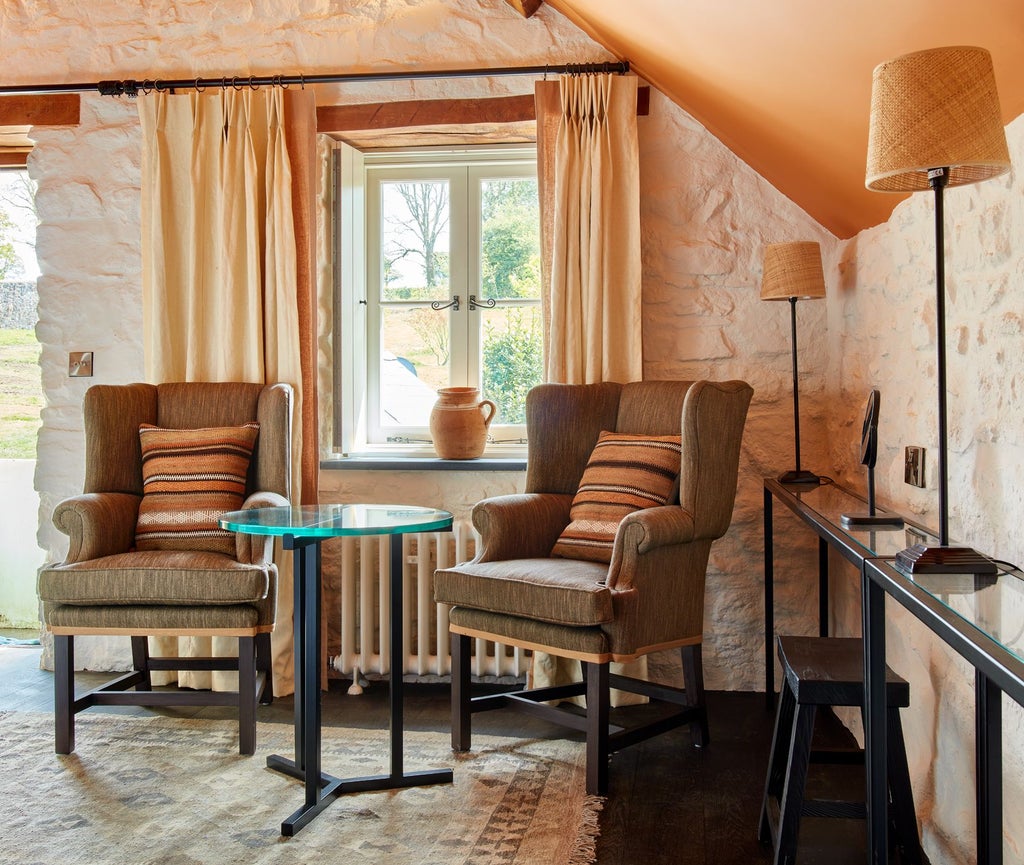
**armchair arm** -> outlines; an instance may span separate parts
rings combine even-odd
[[[695,523],[691,512],[677,505],[638,510],[624,518],[617,531],[607,581],[613,593],[614,621],[606,627],[615,654],[630,655],[640,648],[692,639],[699,640],[702,632],[705,576],[711,539],[697,537]]]
[[[547,557],[563,529],[568,525],[572,494],[530,493],[495,497],[479,502],[472,510],[473,524],[481,536],[481,543],[474,560],[480,562],[515,559]]]
[[[54,525],[70,539],[69,549],[65,560],[68,564],[126,552],[134,545],[135,531],[141,497],[135,494],[103,492],[82,494],[62,501],[56,507],[52,517]]]
[[[235,535],[236,549],[236,558],[240,563],[262,565],[271,562],[273,558],[274,536],[260,535],[252,535],[236,531]],[[287,498],[277,493],[269,491],[257,491],[248,496],[243,503],[242,510],[248,509],[274,507],[285,507],[291,505]]]

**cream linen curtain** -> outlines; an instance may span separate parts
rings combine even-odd
[[[311,231],[315,231],[313,162],[315,109],[311,92],[225,88],[215,92],[149,93],[137,100],[145,145],[142,162],[143,331],[147,378],[151,381],[285,381],[294,385],[296,398],[293,432],[293,501],[316,501],[316,416],[313,328]],[[275,693],[284,695],[293,691],[291,559],[280,555],[277,623],[272,640]],[[201,655],[235,653],[234,639],[182,638],[179,651]],[[235,688],[236,673],[182,673],[179,683],[196,688]]]
[[[541,211],[542,313],[545,330],[545,381],[579,384],[609,381],[629,382],[642,379],[640,219],[639,212],[639,151],[636,120],[638,78],[618,75],[564,75],[557,81],[538,81],[535,92],[537,123],[538,175]],[[580,662],[535,652],[531,684],[540,687],[580,679]],[[646,677],[646,657],[627,665],[612,664],[612,671]],[[644,697],[613,690],[612,705],[647,701]]]
[[[538,137],[538,169],[541,199],[543,307],[546,332],[545,379],[552,382],[585,383],[642,379],[640,226],[639,213],[639,153],[636,121],[637,77],[616,75],[561,76],[557,82],[538,82],[536,90]]]

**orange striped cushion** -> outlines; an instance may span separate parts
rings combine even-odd
[[[165,429],[146,424],[140,426],[142,456],[143,492],[136,529],[136,548],[140,550],[200,550],[235,554],[235,534],[219,528],[218,522],[220,514],[241,508],[245,494],[248,469],[259,428],[256,422],[241,426],[198,429]]]
[[[602,431],[582,477],[579,489],[571,505],[570,522],[552,549],[553,556],[610,563],[615,534],[620,521],[632,511],[667,504],[675,492],[680,469],[681,449],[681,436],[645,436]]]

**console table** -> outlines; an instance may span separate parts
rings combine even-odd
[[[888,594],[975,667],[978,862],[993,865],[1002,863],[1001,728],[1001,696],[1003,692],[1024,706],[1024,572],[1008,568],[995,577],[968,575],[905,575],[893,566],[894,554],[915,543],[937,543],[937,537],[922,526],[907,522],[902,529],[843,528],[841,515],[866,513],[866,500],[839,484],[829,483],[816,486],[783,484],[773,478],[764,478],[765,629],[765,670],[766,698],[770,704],[774,696],[774,576],[773,501],[782,503],[818,535],[819,634],[828,635],[828,551],[834,548],[861,572],[863,645],[865,657],[865,742],[868,862],[877,865],[887,862],[887,824],[885,682],[885,598]]]
[[[452,770],[409,772],[403,770],[403,672],[401,666],[403,635],[402,534],[450,530],[454,519],[447,511],[399,505],[341,504],[316,506],[257,508],[223,514],[219,524],[227,530],[256,535],[281,536],[283,548],[293,550],[294,570],[295,759],[274,755],[267,757],[267,767],[304,781],[305,803],[282,823],[281,835],[293,836],[341,794],[452,782]],[[327,538],[356,535],[390,535],[390,746],[390,773],[342,780],[321,771],[321,702],[320,679],[321,641],[321,543]]]

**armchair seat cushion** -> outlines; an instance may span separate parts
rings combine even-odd
[[[442,603],[573,627],[597,626],[613,621],[612,593],[604,583],[608,572],[607,565],[582,560],[545,558],[487,562],[470,562],[435,572],[435,600]]]
[[[89,560],[46,567],[39,573],[38,595],[44,603],[85,606],[126,606],[137,605],[180,606],[258,604],[266,599],[271,586],[271,576],[267,565],[243,564],[224,554],[201,551],[142,551],[117,554]]]

